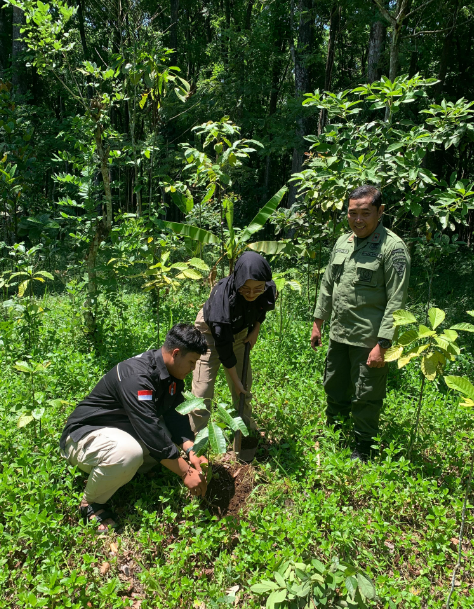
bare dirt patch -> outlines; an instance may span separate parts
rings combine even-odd
[[[218,516],[233,515],[237,516],[241,509],[245,508],[247,499],[255,485],[255,479],[254,470],[252,465],[233,462],[224,462],[213,465],[213,477],[209,485],[205,498],[203,502],[212,514]]]

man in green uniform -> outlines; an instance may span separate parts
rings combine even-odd
[[[410,259],[404,242],[395,234],[384,227],[381,220],[384,208],[379,189],[365,184],[349,194],[348,221],[352,232],[339,238],[334,248],[323,279],[314,317],[311,344],[315,351],[321,344],[321,328],[323,321],[330,321],[329,345],[324,378],[324,386],[327,396],[327,424],[338,424],[351,414],[354,423],[356,446],[351,459],[367,460],[372,442],[378,431],[379,417],[385,395],[388,368],[383,358],[394,337],[393,312],[405,306],[410,272]]]

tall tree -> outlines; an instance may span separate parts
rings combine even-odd
[[[23,10],[13,5],[12,30],[12,82],[16,91],[22,95],[25,95],[27,91],[26,67],[23,55],[26,48],[22,35],[21,29],[25,23],[25,16]]]
[[[371,83],[380,78],[381,70],[381,62],[386,36],[386,25],[381,20],[377,20],[372,23],[370,31],[369,44],[367,58],[367,81]]]

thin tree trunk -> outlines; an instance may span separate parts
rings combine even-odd
[[[170,57],[171,65],[176,65],[178,57],[178,28],[179,6],[179,0],[171,0],[170,4],[171,6],[171,13],[170,36],[170,46],[173,50],[173,53]]]
[[[367,81],[370,83],[380,79],[380,66],[386,35],[386,26],[380,21],[376,21],[372,23],[370,32],[367,65]]]
[[[26,72],[26,67],[22,55],[26,47],[20,30],[25,23],[25,18],[24,11],[13,5],[12,30],[12,83],[16,91],[22,95],[25,95],[27,91]]]
[[[310,73],[308,65],[308,56],[313,50],[312,46],[313,32],[311,16],[312,10],[312,0],[299,0],[298,5],[299,19],[297,48],[295,49],[292,41],[291,49],[295,73],[295,98],[301,98],[304,93],[309,91],[311,87],[310,78]],[[301,107],[299,117],[296,124],[296,138],[297,142],[293,150],[292,163],[292,174],[301,171],[303,161],[304,143],[304,136],[308,134],[308,121],[303,114],[303,108]],[[293,205],[296,199],[297,187],[293,182],[289,189],[288,201],[287,204],[289,208]],[[294,4],[292,0],[292,19],[294,19]],[[293,42],[293,34],[291,34],[291,39]]]
[[[341,15],[341,7],[337,5],[334,5],[331,10],[330,19],[330,32],[328,44],[328,49],[325,73],[325,91],[331,91],[331,86],[332,72],[334,64],[336,44],[336,40],[340,25]],[[322,134],[327,119],[325,110],[321,110],[318,125],[318,134]]]

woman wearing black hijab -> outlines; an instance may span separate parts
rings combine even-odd
[[[272,280],[272,271],[267,261],[256,252],[246,251],[236,262],[233,273],[217,283],[196,319],[196,326],[205,336],[209,347],[207,353],[200,358],[193,373],[192,391],[195,396],[205,398],[206,409],[195,411],[190,415],[192,428],[196,433],[208,423],[210,404],[214,394],[214,387],[220,365],[224,365],[227,380],[234,404],[244,390],[240,378],[242,373],[245,344],[249,341],[252,349],[257,340],[261,324],[265,320],[266,312],[275,309],[276,287]],[[252,380],[252,373],[249,361],[247,381],[247,392],[244,411],[244,420],[248,426],[255,427],[251,418],[250,391]]]

